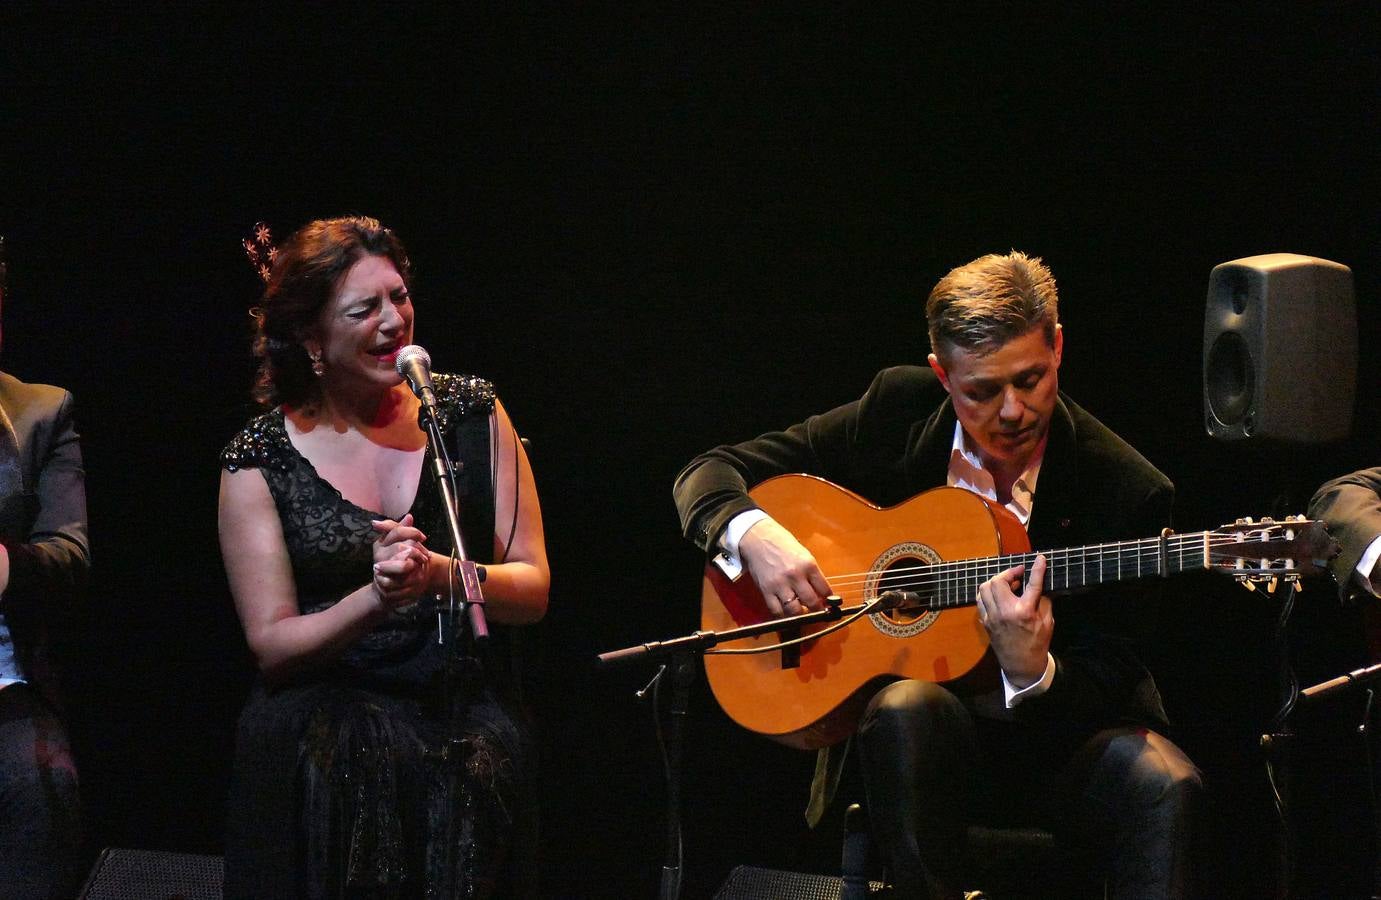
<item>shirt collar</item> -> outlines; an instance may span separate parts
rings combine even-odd
[[[956,420],[947,475],[947,485],[965,489],[983,496],[995,502],[997,497],[994,477],[983,467],[980,455],[960,423]],[[1024,525],[1028,523],[1032,513],[1037,480],[1043,459],[1045,444],[1043,441],[1028,466],[1013,484],[1011,501],[1005,505]]]

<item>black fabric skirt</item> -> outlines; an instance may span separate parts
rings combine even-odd
[[[363,679],[342,678],[269,690],[257,685],[240,718],[226,834],[226,898],[466,898],[536,896],[536,817],[534,755],[517,718],[487,689],[453,690],[448,703],[438,685],[413,690],[367,684]]]

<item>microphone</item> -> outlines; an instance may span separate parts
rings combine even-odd
[[[414,394],[420,399],[425,407],[434,409],[436,402],[430,372],[431,359],[426,350],[417,345],[407,345],[398,352],[395,363],[395,370],[408,381]]]
[[[879,607],[884,610],[894,610],[899,609],[908,610],[923,609],[927,608],[927,603],[918,592],[893,589],[885,592],[878,597]]]

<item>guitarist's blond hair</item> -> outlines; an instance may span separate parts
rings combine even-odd
[[[1054,347],[1058,310],[1058,298],[1054,276],[1040,259],[1015,250],[1005,255],[989,254],[950,271],[933,288],[925,305],[931,349],[943,360],[953,347],[984,354],[1037,327],[1042,328],[1047,342]]]

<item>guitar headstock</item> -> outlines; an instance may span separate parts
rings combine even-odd
[[[1329,561],[1341,550],[1322,523],[1296,515],[1279,521],[1268,517],[1257,520],[1242,518],[1208,533],[1210,567],[1230,575],[1253,589],[1263,584],[1272,592],[1280,582],[1297,582],[1301,576],[1326,573]]]

